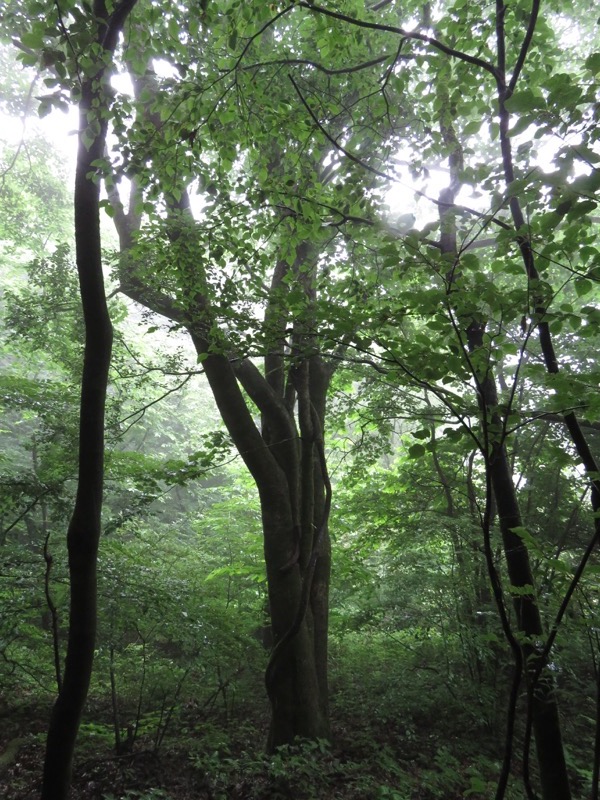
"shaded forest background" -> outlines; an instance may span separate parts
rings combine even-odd
[[[597,359],[600,321],[598,31],[595,4],[422,2],[252,3],[66,2],[2,2],[0,84],[1,425],[0,486],[0,785],[7,798],[142,800],[297,798],[441,799],[462,798],[598,798],[600,763],[599,519],[600,380]]]

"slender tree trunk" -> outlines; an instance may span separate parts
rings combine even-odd
[[[315,657],[321,710],[327,735],[329,731],[328,643],[329,621],[329,593],[331,569],[331,545],[328,526],[326,523],[319,546],[319,556],[316,562],[310,594],[310,608],[312,613]],[[311,401],[320,427],[320,435],[324,438],[327,395],[332,375],[332,368],[318,356],[311,359],[309,380]],[[314,516],[313,527],[316,532],[327,515],[326,502],[327,491],[326,486],[327,476],[323,474],[323,465],[318,453],[314,453]]]
[[[536,742],[544,800],[568,800],[570,793],[563,753],[557,753],[557,745],[547,741],[557,721],[554,716],[551,704],[543,702],[551,676],[545,675],[541,668],[545,664],[539,664],[535,673],[531,710]],[[530,16],[517,63],[509,81],[506,76],[504,20],[505,7],[500,0],[496,0],[496,21],[498,49],[497,89],[500,143],[504,176],[507,187],[514,183],[516,177],[513,163],[512,142],[509,131],[510,125],[510,114],[505,104],[515,91],[535,32],[540,5],[540,0],[532,0]],[[540,279],[535,256],[519,197],[510,194],[509,205],[515,233],[515,239],[520,251],[525,272],[532,290],[531,309],[534,322],[538,330],[540,347],[547,371],[551,374],[559,373],[559,364],[550,330],[547,313],[547,301],[539,287]],[[594,537],[581,565],[582,571],[593,546],[600,540],[600,481],[598,477],[598,465],[574,412],[564,414],[564,423],[573,444],[590,480],[592,507],[596,515],[594,523]],[[550,636],[555,635],[555,628]]]
[[[523,526],[509,461],[503,441],[498,438],[502,429],[502,421],[494,410],[498,407],[497,390],[492,376],[488,373],[479,383],[479,395],[484,421],[491,433],[488,466],[498,514],[498,519],[519,631],[522,637],[522,648],[527,682],[534,681],[532,711],[532,718],[543,800],[567,800],[571,797],[553,678],[543,663],[539,679],[535,677],[540,665],[542,647],[546,636],[535,594],[535,584],[526,544],[515,530]],[[483,327],[476,326],[469,333],[469,344],[474,349],[482,346]]]
[[[86,330],[80,413],[79,458],[79,480],[75,506],[67,535],[70,584],[69,632],[63,684],[53,710],[48,734],[42,800],[56,800],[66,797],[71,778],[71,767],[75,741],[91,675],[96,629],[96,557],[100,533],[103,477],[104,410],[112,341],[112,328],[106,305],[102,276],[99,227],[98,186],[87,177],[93,158],[99,157],[97,147],[87,150],[80,137],[75,194],[75,226],[76,252]],[[80,110],[80,132],[87,128],[86,117],[93,93],[89,83],[84,89]]]
[[[112,344],[112,327],[106,302],[102,269],[99,212],[99,183],[92,179],[94,161],[103,155],[107,124],[95,106],[103,103],[104,65],[99,64],[97,75],[83,82],[79,113],[79,138],[74,200],[76,257],[85,326],[85,341],[80,410],[78,485],[74,509],[67,533],[70,588],[69,630],[64,674],[61,688],[52,711],[47,739],[41,800],[66,800],[70,785],[74,747],[91,676],[96,634],[96,559],[100,534],[104,465],[104,411]],[[136,0],[123,0],[109,16],[103,2],[97,1],[94,5],[94,24],[98,26],[98,41],[109,54],[113,51],[120,31]],[[93,120],[100,125],[100,131],[89,144],[85,137]]]
[[[527,546],[515,530],[522,527],[521,515],[504,442],[504,428],[498,410],[498,397],[496,384],[484,346],[485,322],[471,316],[468,309],[461,309],[457,315],[466,336],[469,351],[474,356],[472,363],[487,449],[486,457],[494,496],[519,632],[522,638],[521,648],[526,677],[535,683],[532,707],[532,720],[544,800],[571,800],[557,704],[552,676],[544,669],[536,680],[545,635],[537,602]],[[453,205],[461,185],[460,178],[463,166],[463,153],[453,125],[453,115],[445,83],[436,87],[440,98],[440,129],[448,150],[451,178],[450,185],[440,193],[441,253],[448,262],[448,289],[450,297],[456,294],[455,281],[461,270]],[[481,368],[477,367],[479,354],[484,355]]]

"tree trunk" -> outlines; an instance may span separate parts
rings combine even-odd
[[[302,619],[298,619],[298,611],[303,601],[303,579],[299,562],[289,566],[289,550],[284,543],[293,527],[289,500],[283,484],[272,487],[260,487],[265,553],[275,654],[282,643],[286,643],[266,679],[272,714],[267,746],[270,752],[279,745],[290,743],[296,738],[325,738],[328,732],[326,715],[321,707],[313,621],[310,608],[306,609]],[[297,624],[298,631],[286,641],[289,633]]]
[[[99,212],[99,183],[92,179],[94,161],[102,157],[106,134],[106,121],[95,107],[98,102],[102,110],[105,66],[99,62],[98,73],[83,83],[79,112],[79,139],[74,198],[76,257],[85,327],[85,341],[80,410],[78,485],[74,509],[67,533],[70,588],[69,630],[63,682],[51,714],[47,739],[41,800],[65,800],[69,791],[75,743],[91,676],[96,634],[96,559],[100,534],[104,465],[104,411],[112,344],[112,327],[106,302],[102,269]],[[123,0],[109,17],[103,2],[94,3],[94,14],[98,22],[98,42],[108,54],[113,51],[120,31],[136,0]],[[89,144],[86,139],[92,120],[100,125],[100,131]]]
[[[522,637],[522,648],[526,679],[533,687],[532,720],[543,800],[567,800],[571,797],[563,745],[559,715],[552,675],[540,661],[545,634],[535,594],[535,585],[526,544],[515,530],[523,526],[509,462],[504,443],[491,434],[491,451],[488,462],[507,567],[519,631]],[[489,373],[478,385],[485,425],[499,437],[503,423],[495,410],[498,406],[497,392],[494,380]],[[480,326],[478,332],[469,334],[469,343],[471,347],[482,346],[480,335],[484,332]],[[541,665],[542,671],[538,679],[536,673]]]
[[[535,591],[527,546],[515,530],[523,526],[504,441],[504,425],[498,411],[498,398],[496,384],[484,346],[485,322],[470,313],[469,308],[456,311],[457,299],[452,299],[452,307],[466,336],[468,348],[472,356],[470,367],[474,377],[484,433],[485,456],[497,512],[517,620],[526,678],[533,687],[532,720],[544,800],[571,800],[557,704],[552,676],[544,669],[536,680],[542,653],[544,633]],[[436,87],[440,101],[440,131],[449,152],[450,184],[440,193],[439,206],[441,234],[440,247],[442,255],[448,262],[447,279],[449,298],[457,298],[456,279],[460,273],[460,256],[457,245],[456,223],[453,208],[461,183],[463,153],[453,125],[452,110],[445,83],[441,82]],[[480,363],[477,358],[479,354],[485,355]]]
[[[319,547],[319,556],[315,566],[310,597],[310,608],[312,613],[315,656],[321,710],[327,727],[326,733],[328,736],[329,702],[328,670],[329,593],[331,568],[331,545],[328,527],[326,523]],[[319,422],[321,433],[324,437],[327,396],[332,375],[332,367],[325,363],[318,357],[313,357],[310,364],[310,394],[312,404]],[[326,486],[327,476],[323,474],[323,464],[315,452],[314,481],[314,530],[318,530],[328,513],[326,507]]]
[[[318,543],[314,539],[324,520],[324,475],[314,466],[316,443],[307,436],[299,440],[293,413],[251,362],[244,361],[237,365],[235,372],[224,356],[210,356],[203,361],[208,379],[223,420],[256,483],[260,498],[269,599],[274,648],[265,680],[272,710],[267,749],[272,750],[297,738],[326,738],[329,734],[327,695],[327,612],[329,569],[329,548],[326,524]],[[259,434],[238,386],[236,376],[262,412],[263,432]],[[315,381],[314,402],[309,398],[310,406],[324,410],[329,378]],[[199,352],[206,353],[206,343],[200,337],[193,337]],[[327,368],[321,366],[325,377]]]

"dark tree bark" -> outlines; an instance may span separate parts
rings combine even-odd
[[[546,668],[543,646],[546,637],[535,593],[535,582],[531,568],[527,546],[515,530],[523,526],[511,469],[502,435],[503,421],[497,413],[498,399],[495,382],[490,371],[478,381],[478,390],[484,425],[488,426],[490,451],[487,462],[494,494],[508,575],[510,581],[518,630],[521,635],[521,645],[526,679],[532,693],[532,719],[543,800],[567,800],[571,797],[562,738],[560,720],[552,675]],[[472,330],[468,332],[469,346],[474,353],[483,346],[483,327],[474,325]]]
[[[523,664],[531,695],[531,713],[544,800],[570,800],[570,791],[553,679],[546,667],[543,646],[546,637],[535,593],[535,584],[526,544],[516,530],[523,526],[510,463],[506,452],[504,422],[498,411],[499,403],[496,384],[484,340],[486,321],[470,315],[468,309],[455,310],[459,290],[455,282],[460,273],[460,255],[458,251],[455,219],[453,211],[456,196],[461,186],[460,177],[463,166],[463,153],[452,123],[452,113],[446,89],[439,85],[441,134],[448,149],[451,179],[450,184],[440,195],[441,253],[448,263],[447,282],[451,312],[458,320],[458,334],[466,338],[466,347],[471,355],[471,364],[481,416],[483,431],[484,456],[494,497],[520,639],[521,657],[516,653],[517,671]],[[499,787],[500,796],[504,794],[511,755],[511,735]],[[517,645],[509,629],[507,635],[511,644]],[[509,718],[509,729],[514,722]]]
[[[80,411],[78,488],[67,536],[70,585],[69,631],[63,682],[51,714],[47,739],[41,800],[65,800],[70,786],[74,748],[91,675],[96,635],[96,559],[100,533],[104,464],[104,411],[112,343],[112,327],[106,302],[102,270],[99,213],[99,182],[92,180],[93,162],[103,156],[106,132],[104,83],[106,67],[99,61],[97,74],[82,83],[79,110],[79,139],[74,201],[76,257],[85,327],[85,342]],[[114,51],[120,31],[136,0],[122,0],[109,15],[103,0],[96,0],[89,24],[97,26],[97,41],[108,55]],[[88,147],[84,136],[92,120],[100,124],[100,130]]]
[[[294,367],[288,369],[276,336],[272,349],[265,355],[265,377],[247,358],[233,365],[224,357],[208,357],[203,363],[221,416],[256,483],[260,498],[274,648],[266,676],[267,691],[271,702],[272,714],[268,743],[269,750],[299,737],[324,738],[328,736],[327,625],[330,551],[327,523],[328,514],[326,485],[328,481],[322,453],[322,437],[326,400],[332,369],[315,353],[303,352],[304,343],[300,334],[295,339],[299,351]],[[239,388],[240,383],[260,411],[262,419],[261,433],[256,427]],[[266,316],[283,327],[289,320],[271,303]],[[286,269],[280,263],[275,268],[272,289],[279,288]],[[308,255],[308,245],[300,245],[295,267],[303,266]],[[209,343],[193,335],[198,352],[207,353]],[[296,404],[298,408],[298,423],[295,414]]]

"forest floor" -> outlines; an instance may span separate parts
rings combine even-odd
[[[70,800],[489,800],[494,797],[501,768],[505,733],[507,682],[501,668],[487,681],[473,681],[464,671],[448,669],[452,662],[444,659],[426,643],[412,651],[379,649],[375,638],[352,640],[353,649],[345,652],[332,647],[331,692],[332,742],[301,742],[268,755],[264,753],[269,720],[262,680],[262,662],[248,663],[242,672],[236,670],[237,683],[192,680],[178,696],[166,683],[151,693],[147,686],[143,694],[145,710],[140,710],[141,685],[131,681],[119,697],[121,736],[138,724],[131,751],[115,755],[115,731],[110,691],[100,681],[90,695],[78,737]],[[46,731],[54,694],[15,686],[0,697],[0,800],[39,800]],[[570,703],[570,714],[563,713],[574,800],[590,796],[589,762],[592,756],[584,706]],[[504,800],[524,800],[521,771],[523,712],[516,725],[511,774]],[[562,708],[568,708],[572,695],[564,695]],[[539,784],[532,764],[532,783]]]
[[[457,758],[448,739],[442,747],[438,738],[426,729],[421,737],[390,723],[368,717],[368,708],[363,718],[348,716],[334,719],[333,744],[307,743],[266,756],[263,749],[267,720],[257,712],[257,706],[238,707],[234,718],[226,719],[222,712],[213,708],[210,715],[189,703],[178,710],[158,751],[150,733],[140,736],[131,753],[115,756],[107,709],[92,709],[95,721],[104,716],[107,724],[83,723],[74,768],[71,800],[287,800],[427,800],[489,797],[494,785],[481,776],[482,756]],[[48,708],[24,703],[13,709],[4,709],[0,717],[0,796],[5,800],[37,800],[39,796]]]

